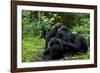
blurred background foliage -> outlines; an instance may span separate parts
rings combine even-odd
[[[85,37],[86,39],[89,38],[90,30],[90,17],[89,13],[73,13],[69,12],[71,13],[66,12],[68,13],[60,12],[53,12],[39,11],[23,10],[22,11],[22,60],[23,62],[27,62],[40,61],[43,50],[45,43],[44,39],[40,38],[41,34],[42,31],[48,28],[53,28],[51,27],[55,25],[55,23],[59,22],[63,24],[61,25],[67,26],[73,33],[77,33]],[[85,58],[83,58],[81,55],[81,59],[84,59],[85,59]],[[86,58],[87,60],[87,58],[86,56]],[[76,59],[78,59],[77,57]],[[87,56],[87,53],[86,55]]]

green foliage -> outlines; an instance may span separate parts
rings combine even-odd
[[[90,27],[89,29],[90,24],[89,26],[90,22],[89,19],[81,19],[79,24],[78,24],[75,26],[73,26],[72,31],[82,35],[87,38],[91,35],[89,35],[90,33]],[[76,26],[77,26],[77,27],[76,28]]]
[[[30,23],[31,19],[30,20],[31,11],[27,10],[22,10],[22,16],[23,20],[22,18],[22,24],[27,25]]]

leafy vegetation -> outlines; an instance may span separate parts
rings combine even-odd
[[[87,39],[89,37],[90,31],[90,27],[89,29],[90,23],[90,15],[87,13],[72,13],[56,12],[48,12],[38,11],[22,10],[22,61],[25,62],[31,62],[40,61],[41,59],[42,54],[44,50],[45,40],[40,37],[41,36],[41,32],[45,29],[49,28],[47,27],[51,28],[52,28],[52,27],[55,23],[60,22],[65,26],[66,26],[71,29],[71,30],[73,33],[77,33],[84,36]],[[77,55],[66,57],[65,58],[66,60],[79,59],[89,59],[89,51],[87,51],[87,53]]]

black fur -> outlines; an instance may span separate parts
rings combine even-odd
[[[57,38],[52,38],[48,44],[48,48],[45,50],[43,55],[42,60],[55,60],[63,58],[65,53],[66,53],[66,48],[65,50],[63,44],[64,46],[64,44],[62,40]]]
[[[42,34],[42,38],[44,38],[46,43],[45,46],[45,50],[47,47],[48,43],[51,39],[52,38],[56,36],[57,30],[61,27],[61,23],[56,23],[52,29],[48,29],[43,31]]]
[[[75,54],[79,52],[82,53],[86,52],[88,48],[87,44],[87,40],[82,36],[78,34],[72,34],[72,33],[67,27],[63,26],[62,27],[60,23],[58,23],[56,24],[55,25],[49,32],[45,31],[48,33],[46,33],[44,38],[46,41],[46,43],[45,48],[46,48],[43,54],[42,59],[42,60],[46,60],[44,61],[49,60],[57,60],[65,57],[63,56],[68,53]]]

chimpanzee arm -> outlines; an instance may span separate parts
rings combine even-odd
[[[81,52],[86,52],[88,49],[87,43],[85,38],[83,36],[79,35],[75,35],[75,39],[73,43],[74,44],[78,47],[79,50],[81,50]]]
[[[79,50],[78,47],[74,44],[69,42],[65,43],[67,42],[64,42],[64,47],[68,50],[72,51],[76,51],[81,52],[80,48]]]

